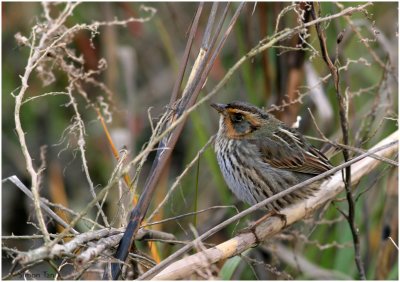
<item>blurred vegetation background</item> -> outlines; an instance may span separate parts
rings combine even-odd
[[[132,160],[151,136],[149,114],[155,123],[169,102],[191,25],[198,3],[164,3],[146,3],[158,12],[146,23],[130,23],[125,26],[100,27],[97,35],[84,30],[75,35],[71,47],[77,56],[83,55],[85,71],[98,69],[100,59],[106,59],[107,68],[96,76],[110,91],[87,84],[88,99],[74,93],[86,130],[86,152],[90,175],[97,191],[106,185],[116,163],[98,116],[90,103],[97,103],[100,96],[106,104],[102,113],[118,150],[126,147]],[[337,59],[340,66],[349,66],[340,72],[342,93],[346,93],[350,101],[349,115],[351,146],[367,149],[398,128],[398,3],[375,3],[367,8],[368,14],[356,13],[348,20],[342,17],[323,24],[327,37],[328,50],[333,60]],[[341,141],[337,100],[332,79],[319,83],[329,72],[320,55],[320,48],[315,28],[311,26],[304,51],[292,51],[281,46],[298,47],[297,37],[288,40],[245,63],[213,100],[218,103],[241,99],[271,110],[281,119],[291,125],[301,115],[300,129],[305,135],[319,137],[307,108],[312,111],[322,132],[332,140]],[[282,255],[284,248],[301,260],[309,261],[317,269],[325,269],[331,273],[331,279],[358,278],[349,225],[337,209],[347,211],[346,198],[341,197],[309,222],[298,224],[264,245],[219,265],[216,277],[223,279],[324,279],[314,276],[315,270],[301,269]],[[29,150],[39,168],[41,146],[46,145],[46,169],[42,172],[41,196],[78,212],[92,199],[77,148],[77,136],[66,131],[74,115],[65,95],[50,95],[30,101],[22,106],[21,118]],[[368,279],[398,279],[398,251],[388,238],[398,242],[398,177],[396,168],[383,163],[377,170],[364,178],[355,189],[356,205],[356,222],[360,233],[362,256]],[[18,32],[29,39],[32,26],[43,20],[42,4],[2,2],[2,179],[15,174],[30,188],[30,180],[15,131],[13,94],[18,92],[29,53],[28,46],[18,45],[14,37]],[[182,241],[195,238],[188,225],[194,224],[199,234],[236,213],[234,205],[240,210],[246,208],[229,191],[221,175],[211,146],[205,152],[182,180],[175,192],[153,220],[163,219],[215,206],[229,206],[157,225],[157,229],[172,233]],[[208,93],[224,76],[232,65],[265,37],[273,35],[278,15],[292,3],[264,2],[246,4],[208,78],[202,93]],[[218,128],[218,116],[209,105],[202,105],[189,119],[154,195],[148,216],[162,200],[176,178]],[[4,182],[2,189],[2,236],[37,234],[32,201],[9,182]],[[141,16],[143,2],[81,3],[67,21],[67,25]],[[46,93],[64,91],[68,83],[66,75],[60,69],[53,69],[54,80],[46,84],[37,72],[30,79],[26,99]],[[3,240],[2,262],[3,276],[9,273],[12,257],[3,247],[27,251],[41,245],[41,240]],[[125,218],[118,218],[119,192],[111,192],[104,207],[114,227],[125,223]],[[211,4],[206,3],[187,67],[190,71],[198,52]],[[247,222],[241,222],[213,236],[207,243],[218,243],[228,239]],[[279,30],[299,25],[297,14],[290,10],[280,19]],[[320,3],[321,16],[335,14],[341,10],[336,3]],[[161,258],[165,258],[180,246],[157,243]],[[151,157],[144,165],[136,192],[140,192],[151,166]],[[300,93],[302,100],[281,111],[276,108],[284,101],[298,99]],[[48,227],[51,233],[57,233],[57,226],[50,221]],[[35,268],[54,271],[45,262]],[[340,153],[332,162],[336,165],[343,161]],[[88,228],[79,222],[77,229],[84,231]],[[320,149],[324,142],[311,140]],[[227,18],[232,17],[236,2],[231,8]],[[346,7],[357,5],[349,2],[340,4]],[[54,13],[64,4],[52,6]],[[149,251],[144,243],[141,248],[145,254]],[[89,216],[95,218],[96,208]],[[344,36],[338,45],[338,35]]]

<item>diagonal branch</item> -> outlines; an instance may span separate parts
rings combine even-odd
[[[33,195],[31,191],[21,182],[17,176],[14,175],[7,178],[2,181],[3,183],[8,180],[18,187],[22,192],[26,194],[29,198],[33,200]],[[43,199],[40,198],[40,205],[44,212],[45,212],[59,224],[65,228],[67,228],[68,224],[61,218],[55,213],[44,203]],[[80,233],[73,228],[71,228],[71,232],[75,234],[79,234]]]

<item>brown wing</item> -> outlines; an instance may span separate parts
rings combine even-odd
[[[259,149],[263,161],[276,168],[280,168],[307,174],[319,174],[332,168],[332,167],[328,160],[324,155],[311,145],[298,133],[292,129],[279,127],[281,128],[274,132],[271,137],[260,140],[253,140],[252,143],[256,144]]]

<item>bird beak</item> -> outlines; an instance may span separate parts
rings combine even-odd
[[[220,113],[222,113],[226,108],[226,104],[222,104],[214,103],[210,105]]]

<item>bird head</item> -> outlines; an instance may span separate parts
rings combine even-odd
[[[256,107],[243,102],[236,101],[226,104],[219,104],[215,103],[210,105],[220,113],[219,134],[223,134],[225,137],[234,139],[250,137],[256,131],[268,123],[273,117]]]

